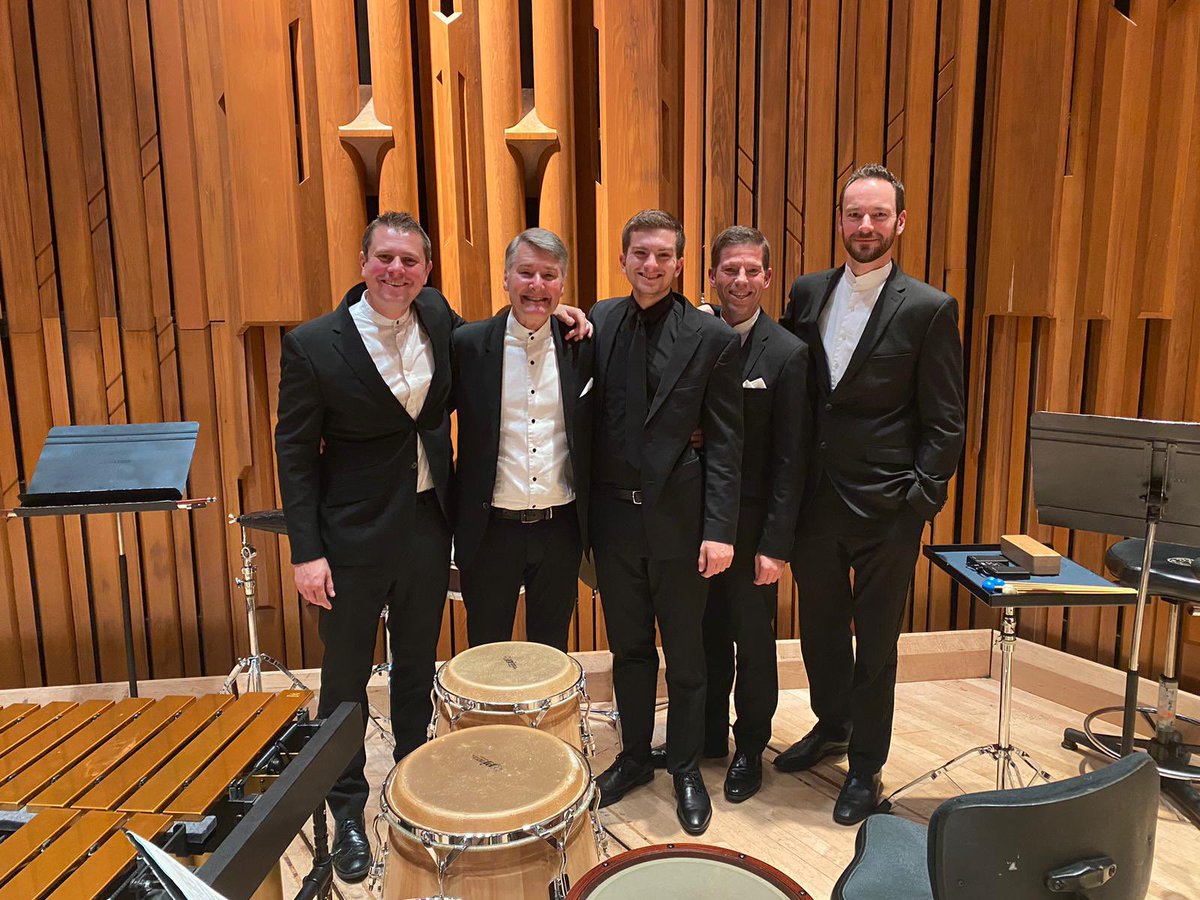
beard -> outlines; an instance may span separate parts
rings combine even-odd
[[[886,237],[881,237],[878,242],[865,246],[858,246],[852,238],[844,238],[844,245],[847,252],[856,262],[867,264],[877,260],[887,253],[892,246],[896,236],[894,232]]]

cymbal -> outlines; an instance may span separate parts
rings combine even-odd
[[[245,513],[239,516],[233,517],[232,521],[248,529],[264,531],[277,534],[287,535],[287,527],[282,508],[266,510]]]

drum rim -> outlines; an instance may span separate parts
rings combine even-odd
[[[499,714],[532,714],[560,705],[580,696],[586,696],[586,674],[581,664],[575,658],[568,655],[568,659],[576,668],[578,675],[573,684],[561,691],[544,698],[509,702],[482,700],[460,696],[442,685],[442,673],[452,660],[447,660],[440,665],[435,673],[433,684],[434,693],[442,702],[470,712],[478,711]]]
[[[800,884],[772,865],[747,854],[711,845],[692,843],[664,843],[628,850],[601,862],[578,880],[572,887],[568,895],[568,900],[586,900],[594,889],[613,876],[637,863],[653,859],[687,858],[706,859],[721,861],[759,876],[779,890],[790,892],[799,900],[814,900]]]
[[[577,756],[588,776],[582,791],[567,808],[542,820],[529,823],[505,832],[458,833],[442,832],[420,826],[408,820],[392,809],[388,800],[389,788],[399,766],[394,767],[383,782],[379,797],[380,813],[391,826],[422,845],[452,850],[465,845],[470,848],[511,848],[542,840],[538,832],[553,836],[574,824],[582,813],[588,812],[595,800],[596,788],[586,756],[574,746],[563,742],[564,746]]]

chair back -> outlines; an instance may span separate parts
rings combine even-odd
[[[929,823],[928,858],[933,896],[939,900],[992,900],[996,898],[1118,900],[1144,900],[1153,864],[1160,780],[1152,758],[1139,752],[1118,760],[1101,769],[1055,783],[1025,788],[968,794],[940,804]],[[1052,873],[1057,883],[1054,889],[1046,884]]]

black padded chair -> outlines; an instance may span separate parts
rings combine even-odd
[[[1196,825],[1200,826],[1200,793],[1193,782],[1200,781],[1199,746],[1194,740],[1195,733],[1200,732],[1200,721],[1175,712],[1179,688],[1178,669],[1183,637],[1182,615],[1200,611],[1200,548],[1155,541],[1153,549],[1148,593],[1168,605],[1167,638],[1157,708],[1139,707],[1138,714],[1154,737],[1134,739],[1135,748],[1146,751],[1154,759],[1163,778],[1162,789]],[[1066,729],[1063,743],[1068,749],[1089,748],[1113,758],[1120,757],[1119,725],[1109,725],[1111,732],[1106,734],[1099,719],[1121,714],[1121,707],[1106,707],[1086,716],[1083,730]],[[1142,539],[1127,539],[1114,544],[1106,553],[1106,565],[1121,584],[1136,588],[1140,580],[1145,543]]]
[[[832,900],[1031,900],[1084,897],[1088,900],[1143,900],[1148,889],[1153,862],[1159,791],[1156,768],[1148,755],[1138,752],[1096,771],[1046,785],[963,795],[941,803],[926,828],[893,815],[873,815],[864,822],[857,835],[855,857],[834,886]]]

